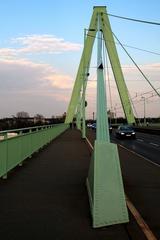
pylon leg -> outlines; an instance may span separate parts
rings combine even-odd
[[[116,145],[111,143],[105,142],[101,142],[95,141],[95,144],[93,154],[90,165],[89,172],[87,180],[87,187],[88,191],[91,210],[93,221],[93,226],[94,228],[117,224],[121,223],[125,223],[129,221],[128,217],[128,213],[126,205],[124,192],[122,179],[120,166],[117,147]]]

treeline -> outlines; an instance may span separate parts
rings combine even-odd
[[[65,114],[64,114],[61,116],[57,117],[45,118],[40,115],[36,115],[35,117],[18,117],[6,118],[0,119],[0,131],[12,129],[16,129],[23,128],[38,126],[43,125],[55,124],[64,123],[65,119]],[[112,124],[123,124],[127,123],[126,119],[121,117],[114,119],[116,118],[109,119],[109,123]],[[146,121],[147,125],[158,123],[160,123],[160,118],[146,118]],[[137,119],[136,117],[136,125],[143,124],[144,122],[144,118]],[[86,119],[86,123],[92,123],[96,121],[92,119],[88,119],[87,121]]]
[[[65,119],[64,116],[60,116],[62,117],[49,118],[45,118],[39,119],[28,117],[30,118],[19,118],[15,117],[11,118],[6,118],[0,119],[0,131],[12,129],[16,129],[23,128],[31,127],[43,125],[54,124],[64,123]]]
[[[127,122],[127,120],[125,118],[121,117],[117,118],[112,118],[108,120],[110,124],[126,124]],[[150,117],[146,118],[146,123],[148,124],[152,124],[159,123],[160,125],[160,117],[156,118],[153,118]],[[143,124],[144,122],[144,118],[135,118],[136,124],[136,125]],[[87,123],[92,123],[96,121],[97,120],[89,119],[88,118]]]

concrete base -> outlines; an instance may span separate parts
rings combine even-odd
[[[87,180],[87,186],[90,204],[91,211],[93,219],[93,228],[100,227],[122,223],[129,222],[127,209],[126,205],[122,179],[120,166],[118,152],[117,147],[115,144],[104,142],[99,142],[95,141],[94,150],[90,165],[89,172]]]

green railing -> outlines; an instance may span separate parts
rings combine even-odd
[[[51,141],[66,130],[68,128],[68,124],[58,124],[54,125],[49,125],[33,127],[30,128],[16,129],[5,131],[1,131],[0,134],[0,177],[6,178],[9,171],[18,165],[21,165],[24,160],[29,157],[35,152]],[[11,138],[11,133],[13,133],[17,136],[12,136]]]

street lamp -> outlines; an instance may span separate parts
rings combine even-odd
[[[89,67],[87,62],[86,61],[85,50],[86,46],[85,46],[88,34],[87,31],[89,32],[90,31],[92,32],[96,30],[94,29],[86,29],[85,27],[84,32],[84,41],[83,58],[83,76],[82,74],[83,81],[82,88],[81,105],[81,109],[82,113],[81,111],[82,117],[82,137],[83,139],[86,138],[86,132],[85,115],[85,108],[87,105],[85,100],[85,96],[87,81],[87,79],[89,75],[88,70],[90,69],[88,69]]]
[[[117,124],[117,117],[116,106],[115,104],[114,111],[115,124]]]
[[[146,101],[145,97],[142,97],[142,98],[144,102],[144,126],[146,126]]]

